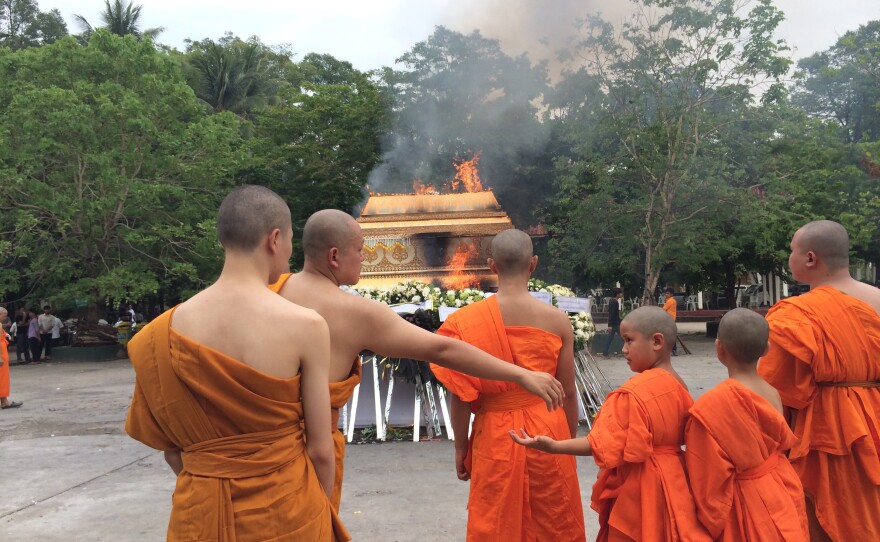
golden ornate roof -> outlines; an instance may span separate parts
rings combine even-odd
[[[377,216],[446,213],[452,213],[488,211],[505,215],[491,190],[480,192],[447,194],[371,195],[363,209],[359,220]]]

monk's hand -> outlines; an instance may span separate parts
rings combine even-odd
[[[509,430],[508,433],[512,440],[518,444],[531,448],[546,452],[552,452],[552,448],[555,440],[550,437],[542,436],[530,437],[523,427],[518,432],[514,430]]]
[[[463,481],[467,481],[470,479],[470,475],[465,465],[465,460],[467,455],[468,449],[466,448],[461,449],[457,448],[455,450],[455,459],[456,471],[458,479]]]
[[[543,372],[524,370],[524,375],[521,384],[523,388],[537,396],[541,397],[545,402],[549,412],[558,407],[562,406],[565,395],[562,385],[558,380],[551,375]]]

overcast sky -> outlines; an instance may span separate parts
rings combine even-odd
[[[532,58],[546,56],[555,39],[568,34],[574,20],[591,11],[601,11],[611,19],[622,17],[622,0],[424,0],[246,0],[134,0],[142,6],[143,28],[161,26],[166,28],[157,41],[182,50],[185,39],[220,38],[226,30],[244,38],[255,34],[267,45],[288,44],[299,57],[310,52],[329,53],[338,58],[352,62],[357,69],[367,70],[393,64],[396,58],[429,35],[437,24],[466,33],[478,28],[487,36],[500,39],[506,51],[513,54],[528,52]],[[786,20],[780,25],[779,36],[787,40],[798,58],[830,47],[840,35],[871,20],[880,19],[880,0],[776,0],[776,5],[786,13]],[[42,11],[57,8],[67,20],[70,33],[78,33],[80,29],[72,18],[79,13],[95,24],[99,24],[103,0],[37,0]]]

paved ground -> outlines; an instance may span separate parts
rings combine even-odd
[[[21,409],[0,411],[0,462],[4,500],[0,500],[0,541],[154,541],[164,539],[174,478],[159,454],[124,435],[123,424],[135,374],[126,360],[106,362],[74,362],[12,367],[12,396],[25,403]],[[468,484],[457,481],[453,469],[453,447],[449,441],[412,443],[407,442],[349,446],[341,515],[355,540],[372,542],[464,540]],[[697,397],[727,376],[722,366],[714,359],[712,341],[704,337],[705,325],[684,323],[680,328],[694,355],[674,357],[674,363]],[[589,508],[589,492],[598,470],[590,457],[577,459],[589,540],[596,538],[597,517]],[[612,385],[619,385],[631,375],[622,357],[599,360]]]

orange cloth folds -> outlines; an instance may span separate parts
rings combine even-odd
[[[0,330],[0,359],[2,359],[3,363],[2,367],[0,367],[0,397],[9,397],[10,393],[10,378],[9,359],[7,343],[4,331]]]
[[[472,457],[467,536],[469,542],[492,540],[519,541],[552,540],[560,542],[585,540],[583,513],[574,457],[547,454],[517,445],[507,435],[508,430],[523,428],[531,434],[549,435],[557,439],[569,439],[569,429],[562,408],[549,413],[544,402],[511,383],[476,378],[432,364],[431,369],[448,390],[464,401],[479,404],[473,426]],[[461,309],[452,314],[437,333],[463,340],[498,358],[531,370],[555,373],[562,342],[558,336],[536,328],[526,327],[505,327],[496,301],[493,297]]]
[[[170,326],[172,310],[159,317],[137,334],[129,345],[129,353],[137,375],[135,391],[126,423],[126,432],[151,447],[167,451],[182,450],[183,467],[175,488],[167,537],[169,541],[215,540],[223,542],[252,542],[270,540],[282,542],[351,540],[321,487],[303,444],[300,375],[286,379],[275,378],[178,334]]]
[[[341,502],[341,490],[343,481],[345,449],[346,441],[345,437],[338,428],[338,424],[340,416],[340,409],[346,405],[351,397],[356,386],[361,382],[361,366],[360,359],[354,359],[349,377],[340,382],[333,382],[329,383],[331,410],[331,429],[333,433],[336,472],[333,491],[330,500],[333,507],[338,512]]]
[[[714,538],[731,542],[745,540],[760,542],[805,542],[809,537],[803,490],[800,480],[783,454],[797,441],[779,412],[762,397],[749,390],[734,380],[728,379],[700,398],[691,409],[691,415],[686,428],[686,460],[690,481],[700,520]]]
[[[784,404],[797,410],[794,432],[800,440],[793,445],[789,458],[807,493],[815,498],[817,516],[824,529],[833,540],[880,540],[880,397],[880,388],[857,384],[880,381],[880,316],[870,305],[830,287],[818,287],[806,294],[786,299],[774,305],[766,315],[770,328],[771,351],[759,363],[758,372],[779,391]]]
[[[710,539],[698,522],[693,500],[687,482],[681,448],[684,441],[684,428],[687,411],[693,403],[689,394],[674,376],[662,369],[649,369],[633,377],[607,396],[589,435],[595,461],[601,470],[593,487],[591,507],[599,513],[600,531],[597,540],[678,541],[702,541]]]

